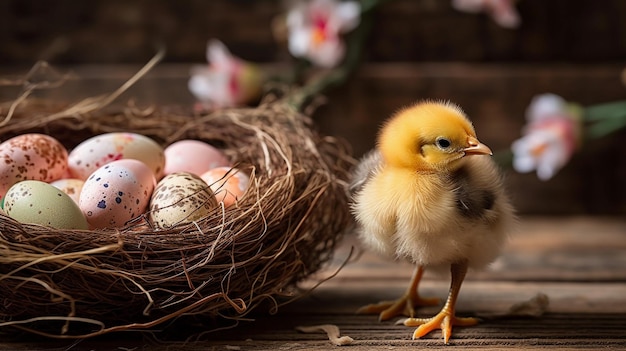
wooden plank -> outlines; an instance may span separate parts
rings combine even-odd
[[[549,301],[548,313],[574,313],[589,314],[598,313],[626,315],[626,283],[564,283],[542,282],[511,282],[466,280],[463,285],[457,306],[459,313],[483,316],[504,315],[514,305],[528,302],[539,294],[545,294]],[[410,279],[386,280],[368,280],[356,281],[344,280],[339,276],[315,291],[308,303],[296,304],[289,307],[302,314],[314,313],[322,307],[333,314],[353,314],[360,306],[384,300],[392,300],[400,297],[408,285]],[[443,301],[447,295],[450,280],[425,280],[419,286],[423,296],[439,298]],[[436,313],[440,307],[423,307],[419,312],[425,316]]]
[[[443,350],[452,347],[461,347],[468,350],[507,350],[549,349],[553,350],[610,349],[626,349],[623,320],[597,315],[574,317],[567,315],[550,315],[538,321],[531,319],[523,319],[492,322],[484,322],[479,326],[472,328],[456,328],[449,345],[444,345],[439,335],[435,333],[419,340],[410,340],[414,328],[385,324],[378,328],[366,328],[354,322],[350,324],[340,324],[341,335],[353,337],[354,341],[347,349],[356,351],[379,350],[415,350],[426,349]],[[125,336],[109,336],[108,340],[87,340],[76,343],[71,341],[38,343],[12,344],[0,343],[0,347],[6,346],[8,350],[66,350],[79,351],[102,350],[134,350],[138,349],[199,351],[210,350],[222,351],[243,350],[326,350],[335,348],[324,334],[302,334],[295,331],[293,322],[278,324],[271,320],[258,320],[266,327],[260,330],[256,327],[252,334],[244,327],[237,328],[238,332],[225,331],[217,340],[174,342],[139,341]],[[306,320],[313,323],[326,322],[310,315]]]
[[[0,40],[4,45],[1,58],[3,64],[49,59],[59,62],[140,62],[153,53],[155,41],[167,46],[169,61],[200,60],[204,58],[206,39],[218,38],[226,43],[235,54],[252,61],[288,61],[290,57],[283,42],[273,36],[272,21],[285,12],[284,3],[279,1],[230,1],[226,0],[200,1],[183,0],[173,5],[165,0],[154,0],[149,3],[95,0],[87,4],[64,1],[33,3],[16,0],[0,1]],[[517,30],[499,27],[488,15],[466,13],[454,10],[449,1],[409,0],[395,0],[385,2],[373,15],[375,29],[368,38],[366,59],[372,61],[422,61],[426,60],[505,61],[525,60],[542,61],[620,61],[625,53],[623,21],[625,8],[620,0],[594,2],[565,0],[541,1],[523,1],[516,4],[522,18],[522,24]]]
[[[480,347],[486,349],[496,349],[507,346],[512,348],[523,349],[529,346],[541,346],[608,347],[626,347],[626,339],[622,336],[625,331],[623,319],[602,315],[590,315],[579,317],[567,315],[552,314],[540,319],[520,318],[485,321],[478,326],[470,328],[456,328],[453,332],[453,338],[449,343],[454,346],[467,347]],[[352,337],[355,341],[353,347],[358,350],[391,348],[396,349],[429,347],[427,348],[444,348],[440,333],[434,332],[419,340],[411,340],[411,336],[415,328],[395,325],[387,322],[379,323],[374,316],[354,316],[347,320],[343,318],[332,318],[339,327],[342,335]],[[245,345],[246,349],[257,349],[252,346],[264,341],[272,341],[274,347],[282,344],[275,340],[280,340],[283,344],[294,343],[309,346],[315,345],[321,349],[331,346],[325,334],[294,334],[294,326],[299,322],[309,325],[328,323],[329,319],[313,314],[300,319],[293,319],[276,323],[271,320],[262,320],[263,328],[255,328],[253,334],[245,333],[245,327],[225,343],[232,345]],[[308,344],[316,341],[323,345]],[[240,340],[244,337],[252,341]]]

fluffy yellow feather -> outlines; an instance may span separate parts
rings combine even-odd
[[[473,325],[478,321],[472,318],[456,318],[454,305],[467,269],[484,267],[498,256],[514,217],[512,208],[504,192],[498,169],[489,157],[491,150],[477,139],[474,127],[459,107],[451,103],[426,101],[399,111],[384,124],[378,138],[377,148],[366,155],[355,170],[351,190],[353,194],[352,210],[359,228],[359,235],[366,246],[380,253],[413,262],[417,268],[406,295],[395,301],[366,306],[359,311],[365,313],[380,313],[380,319],[384,320],[400,314],[409,315],[404,325],[419,326],[413,337],[418,338],[435,329],[441,329],[447,344],[453,325]],[[434,299],[425,299],[419,296],[417,289],[424,267],[431,267],[435,269],[450,268],[452,273],[450,294],[441,312],[431,319],[417,319],[413,317],[415,306],[435,304]]]

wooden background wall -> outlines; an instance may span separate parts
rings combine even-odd
[[[374,26],[367,42],[362,64],[346,83],[328,93],[328,101],[314,116],[325,133],[347,138],[357,157],[371,147],[380,122],[399,107],[423,98],[440,98],[459,102],[473,119],[480,138],[496,150],[506,150],[519,135],[524,119],[524,110],[534,95],[551,92],[585,105],[626,99],[626,89],[620,78],[626,55],[626,0],[520,0],[517,6],[522,18],[522,27],[513,30],[500,28],[485,15],[474,15],[454,11],[448,0],[390,0],[381,6],[373,16]],[[167,49],[166,63],[177,69],[157,71],[153,81],[135,88],[135,93],[155,102],[194,103],[185,88],[189,64],[203,62],[206,39],[219,38],[240,58],[269,65],[290,63],[290,58],[284,47],[273,38],[269,23],[284,10],[282,1],[264,0],[139,0],[135,1],[115,0],[72,1],[5,0],[0,3],[0,65],[4,73],[25,68],[41,58],[59,66],[89,64],[143,64],[154,54],[156,45],[164,44]],[[507,182],[519,212],[531,214],[581,214],[626,215],[626,132],[622,131],[607,138],[588,143],[556,177],[547,182],[538,181],[534,174],[519,174],[507,170]],[[106,87],[111,74],[85,69],[80,70],[91,85]],[[4,101],[13,96],[5,93],[0,96]]]

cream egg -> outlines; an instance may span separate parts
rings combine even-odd
[[[4,210],[8,216],[20,222],[44,225],[59,229],[88,229],[88,224],[83,214],[76,203],[66,194],[61,190],[45,182],[33,180],[25,180],[15,184],[8,190],[4,200]]]
[[[23,180],[38,180],[46,182],[50,182],[59,179],[66,173],[68,166],[68,153],[65,147],[56,139],[47,135],[34,133],[30,133],[17,136],[7,140],[0,144],[0,156],[2,160],[0,163],[0,197],[3,197],[8,189],[14,184]]]
[[[163,148],[155,141],[141,134],[133,133],[114,132],[95,136],[84,141],[78,145],[69,153],[68,164],[72,178],[85,179],[93,172],[97,169],[115,160],[128,159],[133,159],[141,161],[151,169],[157,179],[162,178],[165,162],[165,158]]]
[[[65,193],[71,198],[78,204],[79,202],[79,197],[85,182],[84,180],[78,179],[68,178],[64,178],[51,182],[50,184],[55,187],[61,190]]]
[[[227,167],[219,167],[208,171],[201,175],[201,177],[212,189],[218,202],[223,202],[225,207],[231,206],[241,199],[249,185],[249,177],[239,169]]]
[[[181,224],[188,223],[199,220],[207,216],[218,204],[216,199],[210,187],[198,176],[188,172],[177,172],[165,176],[157,185],[153,193],[150,203],[149,217],[152,224],[158,228],[169,228]]]
[[[165,157],[165,175],[177,172],[188,172],[199,176],[211,169],[230,165],[229,161],[223,153],[218,149],[207,143],[197,140],[180,140],[166,147],[164,151]]]
[[[109,228],[122,227],[129,221],[145,212],[156,183],[154,175],[151,169],[140,161],[132,159],[124,159],[111,162],[99,168],[90,175],[83,185],[79,200],[79,206],[92,228]]]

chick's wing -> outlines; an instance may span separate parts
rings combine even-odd
[[[379,151],[375,150],[372,150],[365,154],[353,172],[353,177],[349,186],[349,192],[352,197],[362,189],[365,183],[367,183],[380,169],[382,165],[382,157]]]

